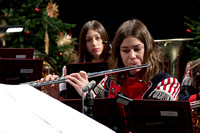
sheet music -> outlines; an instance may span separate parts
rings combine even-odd
[[[1,127],[0,128],[0,132],[5,133],[95,133],[114,133],[114,131],[85,115],[55,99],[38,90],[31,86],[26,84],[16,85],[10,85],[0,84],[0,123]]]

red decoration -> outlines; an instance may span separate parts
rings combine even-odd
[[[72,36],[71,29],[70,27],[69,32],[69,36]]]
[[[28,35],[30,34],[30,31],[26,31],[25,34]]]
[[[50,14],[47,16],[52,17],[52,15]]]
[[[34,11],[39,12],[39,9],[37,8],[34,9],[36,10]]]
[[[63,32],[60,32],[61,37],[63,34]]]
[[[62,52],[58,52],[58,56],[62,56],[63,53]]]
[[[190,33],[191,31],[192,30],[188,28],[186,31],[188,32],[186,33]]]

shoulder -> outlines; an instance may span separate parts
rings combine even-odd
[[[158,79],[163,80],[167,78],[171,77],[173,76],[165,72],[160,72],[162,73],[159,73],[152,78],[151,81],[158,80]]]
[[[157,85],[155,86],[158,86],[171,85],[175,84],[179,87],[180,87],[180,83],[179,82],[176,78],[171,75],[167,73],[163,72],[164,73],[160,73],[154,76],[151,81],[153,83]]]
[[[154,87],[160,82],[168,79],[168,80],[171,79],[178,80],[171,75],[165,72],[161,72],[163,73],[159,73],[152,78],[151,81],[153,83]]]

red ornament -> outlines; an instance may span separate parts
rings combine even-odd
[[[30,31],[26,31],[25,34],[28,35],[30,34]]]
[[[191,31],[192,30],[188,28],[186,31],[188,32],[186,33],[190,33]]]
[[[4,14],[4,17],[7,18],[7,14]]]
[[[71,29],[70,27],[69,31],[69,35],[72,36]]]
[[[58,52],[58,56],[62,56],[63,53],[62,52]]]
[[[36,10],[34,11],[39,12],[39,9],[37,8],[34,9]]]

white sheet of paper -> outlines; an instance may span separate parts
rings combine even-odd
[[[115,132],[102,124],[85,115],[70,107],[55,99],[36,89],[31,86],[25,84],[17,85],[10,85],[0,84],[0,132],[3,133],[95,133],[113,133]]]

